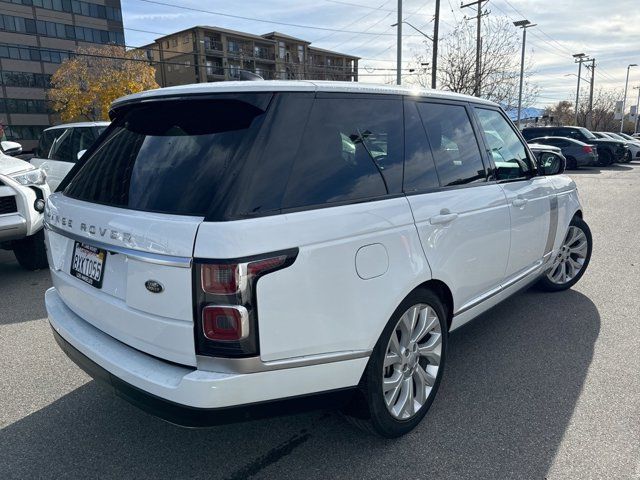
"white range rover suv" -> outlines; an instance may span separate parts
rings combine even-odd
[[[44,245],[43,224],[43,215],[44,203],[50,192],[49,188],[45,182],[46,176],[45,172],[24,161],[5,154],[4,146],[14,142],[1,142],[0,147],[0,248],[13,251],[19,264],[24,268],[34,270],[47,267],[47,258]],[[19,153],[22,149],[15,147],[15,153]]]
[[[573,180],[563,175],[564,161],[550,151],[536,158],[498,105],[476,98],[439,92],[348,83],[255,81],[192,85],[161,89],[121,98],[112,105],[109,130],[88,151],[46,203],[46,235],[53,287],[46,292],[46,305],[56,341],[76,363],[132,403],[171,422],[188,426],[209,425],[316,406],[340,405],[355,422],[385,437],[400,436],[417,425],[433,401],[447,356],[447,334],[534,281],[545,290],[564,290],[577,282],[589,264],[592,242]]]

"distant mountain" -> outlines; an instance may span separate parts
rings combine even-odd
[[[521,112],[521,119],[528,119],[538,117],[542,117],[544,114],[544,109],[534,108],[533,106],[528,108],[523,108]],[[503,107],[508,115],[513,121],[517,120],[517,107],[507,107],[503,105]]]

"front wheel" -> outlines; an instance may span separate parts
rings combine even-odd
[[[387,438],[395,438],[407,433],[417,426],[425,415],[434,398],[442,376],[447,344],[447,325],[445,308],[439,297],[429,290],[416,290],[405,299],[394,313],[384,330],[374,349],[360,385],[362,400],[356,411],[347,412],[353,422],[368,431]]]
[[[608,166],[612,165],[613,161],[613,157],[609,151],[604,151],[598,155],[598,165],[601,166]]]
[[[573,157],[570,156],[566,157],[567,162],[566,168],[570,170],[574,170],[578,169],[578,167],[577,160]]]
[[[578,282],[586,270],[590,261],[592,249],[592,237],[590,229],[584,220],[576,216],[571,221],[567,233],[560,249],[546,275],[539,280],[538,286],[544,290],[549,291],[559,291],[568,289]]]
[[[48,263],[44,241],[44,230],[42,229],[35,234],[14,242],[13,247],[14,254],[20,266],[27,270],[35,270],[47,268]]]

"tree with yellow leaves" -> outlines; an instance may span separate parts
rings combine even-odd
[[[48,96],[54,111],[58,113],[63,122],[108,120],[108,112],[110,103],[121,96],[159,87],[155,80],[155,68],[150,65],[141,51],[126,51],[124,47],[115,45],[106,45],[97,47],[80,47],[73,57],[63,62],[53,76]]]

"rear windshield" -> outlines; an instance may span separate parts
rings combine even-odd
[[[250,94],[243,97],[235,96],[202,99],[156,102],[137,106],[122,114],[114,122],[96,150],[85,161],[63,193],[69,197],[89,202],[136,210],[183,215],[206,216],[216,193],[222,189],[225,179],[232,177],[244,160],[251,148],[270,101],[271,94]]]

